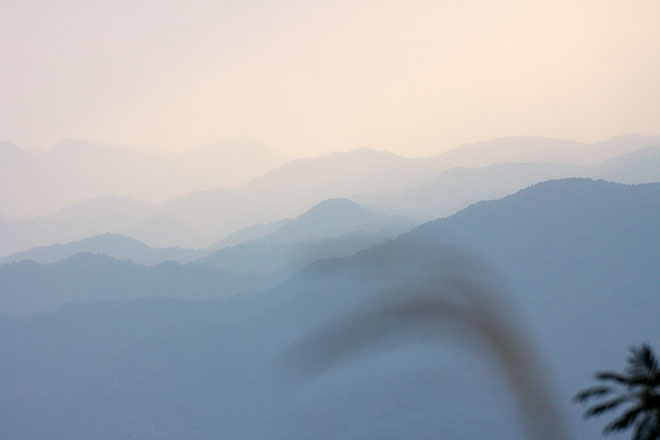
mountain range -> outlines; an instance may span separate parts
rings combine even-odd
[[[119,233],[133,237],[152,247],[177,246],[187,248],[207,247],[238,231],[255,224],[265,224],[299,215],[311,206],[326,199],[350,197],[372,209],[392,214],[430,219],[448,215],[479,200],[504,196],[537,182],[551,178],[576,177],[592,177],[618,179],[627,183],[657,181],[657,169],[651,165],[657,161],[657,150],[647,147],[658,146],[658,137],[630,135],[576,148],[575,143],[537,138],[508,138],[486,143],[467,145],[437,156],[411,159],[367,149],[293,161],[235,189],[216,189],[195,192],[157,204],[141,202],[125,197],[101,197],[72,205],[51,216],[20,220],[0,217],[0,255],[23,251],[34,247],[77,240],[107,232]],[[489,165],[476,170],[451,168],[475,165]],[[485,152],[488,159],[470,160],[479,151]],[[608,160],[600,165],[581,165],[597,159]],[[541,164],[549,158],[556,160],[559,164]],[[509,165],[491,165],[508,160]],[[616,159],[611,155],[626,154]],[[648,148],[636,153],[642,147]]]
[[[152,248],[135,239],[118,234],[110,233],[105,233],[77,241],[34,248],[29,250],[9,255],[0,259],[0,264],[6,264],[25,260],[29,260],[43,264],[54,263],[80,253],[100,254],[121,260],[126,260],[145,265],[152,265],[170,261],[181,263],[187,263],[204,256],[208,253],[202,249],[183,249],[175,247],[165,248]]]
[[[309,263],[325,258],[346,256],[390,239],[411,228],[414,222],[410,219],[374,213],[346,199],[333,199],[318,204],[297,218],[285,222],[273,232],[237,245],[216,249],[151,248],[132,238],[108,233],[69,243],[36,248],[10,255],[0,260],[0,304],[0,314],[21,314],[51,310],[68,302],[96,299],[133,299],[148,296],[166,296],[176,298],[206,298],[231,295],[272,287]]]
[[[179,153],[69,139],[64,140],[41,153],[32,152],[7,143],[0,143],[0,214],[7,217],[20,218],[50,215],[68,205],[97,197],[110,195],[127,197],[150,202],[159,202],[195,191],[220,187],[236,187],[288,161],[287,157],[250,138],[242,137],[187,150]]]
[[[573,177],[585,177],[608,180],[621,183],[641,183],[660,182],[660,146],[653,146],[620,155],[593,166],[584,166],[549,163],[506,163],[477,168],[453,168],[442,173],[425,184],[402,192],[374,195],[355,195],[352,199],[375,210],[392,214],[404,214],[427,220],[444,217],[479,201],[500,198],[526,187],[545,180]]]
[[[453,309],[498,317],[525,345],[518,348],[540,364],[529,373],[553,401],[568,433],[547,438],[601,438],[598,425],[584,423],[570,401],[595,370],[623,365],[621,354],[641,337],[651,341],[660,338],[657,322],[660,249],[660,184],[627,185],[584,179],[545,181],[499,200],[479,202],[449,217],[426,223],[396,238],[349,256],[316,261],[282,284],[264,291],[205,301],[149,299],[71,304],[52,313],[0,318],[0,388],[3,393],[0,421],[8,438],[37,438],[283,438],[384,439],[407,438],[524,438],[524,424],[506,380],[507,372],[495,362],[489,343],[473,336],[472,325],[461,326],[460,313],[441,314],[430,320],[424,317],[432,299]],[[425,307],[409,309],[422,318],[404,326],[390,310],[425,299]]]
[[[212,266],[200,264],[181,264],[169,262],[148,266],[136,264],[125,260],[118,260],[101,254],[79,253],[64,260],[48,264],[41,264],[26,260],[14,263],[0,265],[0,315],[21,315],[54,310],[68,303],[85,302],[96,300],[126,300],[148,297],[164,297],[193,299],[223,297],[265,289],[281,282],[283,278],[278,274],[229,272]]]

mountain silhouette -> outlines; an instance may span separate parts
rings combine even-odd
[[[42,264],[27,260],[8,264],[0,265],[0,315],[16,315],[53,310],[67,303],[97,300],[127,300],[146,297],[199,298],[224,297],[270,287],[282,280],[278,275],[227,272],[213,266],[191,264],[181,265],[172,261],[146,267],[126,260],[120,260],[104,255],[82,252],[55,263]]]
[[[355,231],[375,231],[385,227],[409,227],[416,223],[415,219],[402,216],[390,216],[371,211],[350,200],[340,198],[326,200],[316,205],[275,231],[250,242],[254,244],[278,244],[292,242],[319,240],[344,234]]]
[[[510,163],[494,165],[481,168],[453,168],[444,172],[421,186],[399,193],[375,195],[359,195],[352,198],[360,203],[383,212],[402,213],[429,220],[449,215],[478,201],[496,199],[513,193],[526,187],[546,180],[573,177],[587,177],[604,179],[620,183],[647,183],[660,181],[660,155],[658,147],[649,147],[615,157],[595,166],[583,166],[546,163]]]
[[[223,248],[210,255],[199,260],[200,263],[209,264],[231,271],[246,272],[282,272],[293,273],[307,264],[322,258],[346,256],[394,237],[408,230],[415,223],[413,219],[401,216],[390,216],[376,213],[368,210],[356,203],[346,199],[329,199],[314,206],[304,213],[292,220],[286,221],[282,226],[270,233],[234,246]]]
[[[637,134],[626,134],[590,144],[585,144],[569,140],[540,137],[528,137],[524,136],[499,138],[483,142],[465,144],[438,156],[452,167],[468,167],[472,168],[489,166],[501,163],[556,163],[586,166],[594,165],[619,155],[629,153],[636,150],[660,144],[660,136],[645,136]]]
[[[453,168],[442,173],[424,185],[399,193],[376,195],[359,195],[352,199],[381,211],[395,213],[405,213],[429,220],[450,215],[478,201],[496,199],[513,193],[533,184],[550,179],[583,176],[588,174],[587,168],[572,165],[524,163],[516,164],[510,163],[473,169],[467,168]]]
[[[331,237],[309,241],[285,241],[274,244],[259,239],[247,242],[234,246],[226,247],[196,261],[201,264],[208,264],[228,271],[244,273],[278,273],[282,275],[290,275],[300,270],[307,265],[321,259],[348,256],[393,238],[410,229],[402,226],[391,226],[369,231],[358,230]]]
[[[321,157],[295,160],[234,189],[218,188],[195,192],[160,203],[144,203],[125,198],[99,198],[74,205],[73,212],[84,211],[88,214],[63,218],[61,213],[73,211],[71,206],[50,217],[22,220],[4,218],[0,254],[5,255],[34,247],[75,240],[107,232],[126,234],[152,245],[177,245],[183,247],[199,246],[206,247],[250,225],[267,223],[297,216],[320,201],[333,198],[349,198],[362,193],[355,200],[371,208],[392,214],[422,216],[426,219],[450,214],[482,198],[497,198],[548,178],[581,177],[596,177],[609,178],[607,172],[593,167],[576,167],[574,175],[567,175],[570,166],[552,165],[541,166],[537,163],[549,158],[568,164],[610,159],[615,155],[658,144],[658,137],[630,135],[572,149],[575,143],[535,138],[510,138],[460,147],[456,150],[428,158],[406,158],[369,149],[361,149],[346,153],[335,153]],[[470,177],[472,171],[451,171],[443,178],[442,173],[457,166],[491,165],[503,161],[518,162],[519,168],[510,168],[513,174],[500,185],[487,177],[497,175],[496,169],[484,169],[484,179],[479,178],[480,171]],[[179,233],[171,233],[169,241],[159,241],[149,235],[151,229],[143,227],[139,234],[130,234],[131,229],[152,217],[167,218],[170,225],[179,224]],[[443,193],[429,200],[424,194],[435,196],[433,178],[440,184],[439,191],[459,184],[462,178],[478,187],[473,190],[466,188],[448,195]],[[106,209],[99,202],[123,200],[126,206],[121,216],[105,216]],[[614,180],[618,175],[625,177],[625,182],[634,184],[635,168],[628,171],[622,169],[610,171]],[[469,160],[483,148],[492,154],[479,162]],[[651,168],[642,181],[651,181],[654,175]],[[506,176],[507,168],[503,164],[499,172]],[[536,162],[527,167],[519,162]],[[409,190],[411,197],[399,194]]]
[[[593,370],[620,363],[621,348],[643,335],[651,340],[660,337],[657,322],[660,249],[660,184],[626,185],[583,179],[568,179],[540,183],[503,199],[478,203],[449,217],[422,225],[399,237],[351,256],[317,261],[281,285],[259,293],[202,301],[152,299],[127,302],[95,302],[69,305],[53,313],[0,319],[0,387],[11,405],[4,405],[0,418],[5,433],[12,438],[103,438],[147,437],[154,432],[165,438],[195,437],[286,438],[390,438],[435,436],[439,431],[451,438],[523,438],[509,391],[502,384],[502,371],[491,364],[488,352],[465,332],[442,320],[430,328],[423,323],[339,365],[330,364],[325,373],[306,380],[287,354],[290,348],[326,326],[363,311],[380,310],[384,301],[418,295],[430,288],[460,305],[462,300],[452,296],[451,276],[470,277],[478,289],[493,293],[492,304],[532,345],[549,373],[537,372],[556,396],[557,403],[569,406],[571,397]],[[600,439],[600,426],[584,424],[575,411],[562,411],[574,438]],[[327,362],[325,345],[320,343],[316,362]],[[34,398],[34,386],[39,386],[39,399]]]
[[[373,213],[348,200],[336,199],[320,203],[271,233],[238,246],[224,248],[207,257],[209,251],[201,249],[151,248],[134,239],[116,234],[105,234],[78,241],[34,249],[9,256],[0,261],[6,265],[0,267],[0,291],[7,295],[6,303],[0,305],[0,313],[9,314],[48,310],[71,301],[80,301],[92,299],[131,299],[148,296],[169,296],[179,298],[191,298],[223,296],[266,288],[312,262],[322,258],[346,256],[391,238],[407,230],[412,224],[411,219]],[[180,232],[175,224],[173,228],[167,219],[156,219],[145,222],[144,228],[155,236],[155,240]],[[45,264],[35,264],[23,259],[32,259]],[[146,268],[139,263],[153,265]],[[197,263],[181,265],[177,263]]]
[[[648,183],[660,181],[660,145],[639,150],[613,158],[598,165],[593,176],[616,182],[633,184],[636,183]]]
[[[291,219],[283,219],[264,224],[260,223],[254,224],[241,229],[212,244],[208,249],[213,250],[217,250],[226,247],[233,246],[265,236],[279,229],[287,223],[291,221]]]
[[[0,264],[4,264],[26,260],[44,264],[60,261],[79,253],[102,254],[117,259],[129,260],[135,263],[149,265],[170,261],[181,263],[189,262],[200,257],[206,253],[202,250],[184,249],[175,247],[165,248],[152,248],[135,239],[118,234],[107,233],[90,237],[82,240],[48,246],[39,247],[0,258]]]

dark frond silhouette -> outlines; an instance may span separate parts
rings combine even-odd
[[[573,398],[577,402],[585,403],[593,399],[607,399],[588,408],[584,414],[585,417],[595,416],[615,409],[624,404],[631,404],[630,408],[606,426],[602,432],[607,433],[625,430],[634,426],[633,440],[660,440],[660,369],[657,361],[649,345],[643,343],[641,346],[631,348],[631,353],[627,360],[628,364],[623,374],[614,372],[599,372],[595,374],[595,379],[611,383],[613,386],[595,386],[582,391]]]

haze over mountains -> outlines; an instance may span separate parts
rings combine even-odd
[[[650,146],[657,146],[660,142],[660,136],[645,136],[637,134],[628,134],[590,144],[586,144],[568,140],[540,137],[528,137],[524,136],[500,138],[487,141],[462,145],[454,149],[440,155],[453,166],[462,167],[484,167],[500,163],[556,163],[588,166],[597,164],[610,158]]]
[[[410,232],[350,256],[318,260],[282,284],[262,292],[204,301],[160,299],[72,304],[53,313],[0,318],[0,388],[3,394],[0,424],[10,438],[145,438],[157,433],[162,438],[315,438],[358,439],[433,438],[439,434],[448,438],[526,439],[512,396],[484,346],[445,320],[434,324],[425,321],[366,350],[352,353],[352,345],[322,343],[310,361],[319,368],[317,375],[307,376],[299,358],[291,356],[291,349],[324,330],[356,316],[374,316],[388,300],[405,301],[418,295],[438,296],[457,305],[470,304],[447,278],[476,283],[480,293],[494,296],[488,303],[528,340],[544,366],[533,373],[555,399],[571,438],[599,439],[600,426],[584,423],[569,401],[595,370],[620,366],[625,348],[641,339],[660,339],[657,322],[660,249],[660,184],[628,185],[584,179],[567,179],[543,182],[499,200],[480,202],[451,216],[421,225]],[[346,362],[329,362],[326,353],[349,351]],[[364,325],[366,332],[378,337],[380,328]],[[189,285],[172,283],[177,289],[190,290]]]
[[[7,315],[22,315],[31,313],[52,311],[68,303],[110,299],[125,300],[148,297],[166,297],[191,299],[202,298],[213,298],[257,291],[281,282],[282,278],[277,274],[263,274],[230,272],[206,265],[185,264],[166,262],[151,266],[146,266],[98,254],[78,253],[64,260],[44,265],[27,260],[9,264],[0,265],[0,313]]]
[[[272,287],[309,263],[325,258],[347,256],[392,238],[410,229],[415,222],[406,217],[377,214],[345,199],[334,199],[322,202],[295,219],[284,222],[272,232],[218,250],[214,247],[207,249],[151,248],[136,240],[121,235],[108,233],[65,244],[40,247],[10,255],[0,260],[0,314],[21,314],[51,310],[68,302],[98,299],[133,299],[148,296],[166,296],[186,299],[225,296]]]
[[[0,143],[0,216],[23,218],[50,215],[68,205],[101,196],[122,196],[150,202],[158,202],[195,191],[220,187],[236,187],[259,175],[288,161],[287,157],[250,138],[242,137],[212,144],[178,153],[68,139],[61,141],[44,152],[31,152],[8,143]]]
[[[536,183],[546,180],[573,177],[586,177],[602,179],[623,183],[647,183],[660,181],[660,147],[654,146],[623,154],[592,166],[584,166],[549,163],[509,163],[493,165],[481,168],[454,168],[442,173],[423,185],[398,193],[374,195],[356,195],[353,199],[376,210],[391,213],[403,213],[428,220],[449,215],[477,201],[499,198]]]
[[[382,233],[386,230],[401,231],[417,223],[414,219],[402,216],[390,216],[370,211],[347,199],[329,199],[318,204],[294,219],[285,219],[264,225],[253,225],[237,232],[205,249],[184,249],[177,247],[152,248],[133,238],[113,233],[106,233],[71,242],[33,248],[26,251],[16,253],[0,258],[0,263],[14,262],[26,259],[42,263],[56,262],[80,252],[99,253],[120,259],[127,259],[140,264],[155,264],[167,261],[174,261],[184,263],[210,254],[220,249],[234,246],[245,243],[262,246],[300,242],[316,242],[351,233],[373,232]],[[156,236],[160,231],[150,230]]]
[[[195,192],[160,203],[149,203],[125,197],[107,196],[71,205],[50,216],[22,220],[0,217],[1,231],[0,254],[5,255],[34,247],[77,240],[107,232],[120,233],[137,239],[152,247],[177,246],[191,248],[205,247],[253,224],[264,224],[296,216],[323,200],[340,197],[351,197],[370,208],[389,213],[429,219],[450,214],[478,200],[503,196],[529,185],[550,178],[573,177],[593,177],[618,179],[627,183],[657,181],[657,169],[651,165],[657,158],[657,151],[650,148],[660,144],[660,137],[628,135],[589,145],[543,138],[507,138],[479,144],[470,144],[430,158],[405,158],[388,153],[365,149],[313,158],[295,160],[234,189],[220,188]],[[18,171],[6,174],[7,184],[2,188],[17,188],[10,180]],[[20,198],[19,191],[5,190],[10,198]],[[485,167],[474,170],[449,170],[456,167]],[[61,191],[54,182],[48,191]],[[607,165],[588,165],[608,159]],[[631,154],[614,161],[616,154]],[[648,148],[645,153],[632,153],[643,148]],[[493,165],[502,162],[518,165]],[[89,176],[95,175],[90,167]]]
[[[42,153],[31,152],[8,143],[0,143],[0,215],[12,218],[24,218],[50,215],[70,204],[101,196],[123,196],[147,202],[159,202],[200,190],[237,187],[288,162],[287,157],[250,138],[241,137],[178,153],[66,139]],[[374,179],[363,183],[362,192],[388,192],[419,183],[421,179],[452,167],[482,167],[500,163],[552,163],[592,165],[615,156],[660,143],[660,136],[627,135],[588,145],[566,140],[535,137],[514,137],[464,145],[430,158],[408,159],[385,153],[378,155],[368,149],[357,150],[351,153],[334,153],[322,158],[303,159],[292,162],[272,176],[254,183],[252,187],[274,184],[287,187],[293,179],[298,182],[318,180],[319,175],[335,174],[349,180],[345,182],[318,182],[313,191],[326,190],[325,194],[316,193],[312,203],[328,198],[350,196],[357,190],[350,180],[358,174]],[[384,172],[392,173],[389,180],[381,178]]]
[[[629,135],[590,145],[544,138],[508,138],[463,146],[438,156],[407,158],[366,148],[264,167],[260,175],[233,188],[216,186],[160,201],[115,192],[64,206],[52,215],[22,219],[0,217],[0,395],[0,423],[7,438],[158,438],[332,439],[466,438],[525,439],[514,396],[492,354],[462,314],[487,312],[532,349],[523,353],[540,362],[528,377],[554,403],[573,438],[600,439],[599,428],[583,424],[568,402],[595,370],[617,365],[626,346],[660,337],[656,316],[660,303],[660,137]],[[99,149],[106,171],[74,170],[69,181],[92,193],[112,182],[112,157],[138,153],[107,146]],[[429,301],[439,301],[450,320],[399,319],[390,312],[402,304],[412,310],[428,310]],[[19,150],[4,148],[1,153],[14,164],[35,167]],[[78,194],[53,180],[53,203]],[[145,176],[144,194],[157,188],[159,176]],[[248,179],[221,175],[217,166],[203,179]],[[34,188],[31,203],[48,194]],[[76,143],[61,147],[75,157]],[[125,186],[138,192],[138,179]],[[2,188],[17,201],[21,194]],[[199,160],[218,165],[210,155]]]
[[[110,233],[105,233],[77,241],[34,248],[0,258],[0,263],[4,264],[25,260],[29,260],[43,264],[57,262],[79,253],[101,254],[118,259],[129,260],[139,264],[151,265],[169,261],[185,263],[204,256],[207,252],[200,249],[183,249],[175,247],[165,248],[152,248],[135,239],[118,234]]]
[[[408,230],[416,223],[413,219],[400,216],[388,216],[367,210],[355,203],[345,199],[331,199],[317,205],[295,219],[288,222],[274,232],[242,243],[238,245],[221,249],[198,261],[228,270],[240,272],[286,272],[290,274],[319,259],[351,255],[356,252],[395,237]]]
[[[616,417],[632,422],[612,440],[660,433],[660,386],[655,371],[660,361],[660,0],[592,0],[575,2],[354,0],[350,1],[4,1],[0,0],[0,411],[0,440],[600,440]],[[586,390],[595,380],[611,381],[626,397],[602,406],[610,389]],[[576,402],[591,393],[599,402]]]

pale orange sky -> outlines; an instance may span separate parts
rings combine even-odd
[[[590,142],[629,132],[660,134],[660,1],[638,1],[476,1],[324,1],[159,1],[5,0],[0,7],[0,139],[24,146],[51,145],[66,137],[166,149],[180,150],[240,135],[252,136],[276,149],[299,157],[366,146],[407,155],[423,155],[441,152],[458,144],[502,136],[535,135],[567,138]]]

